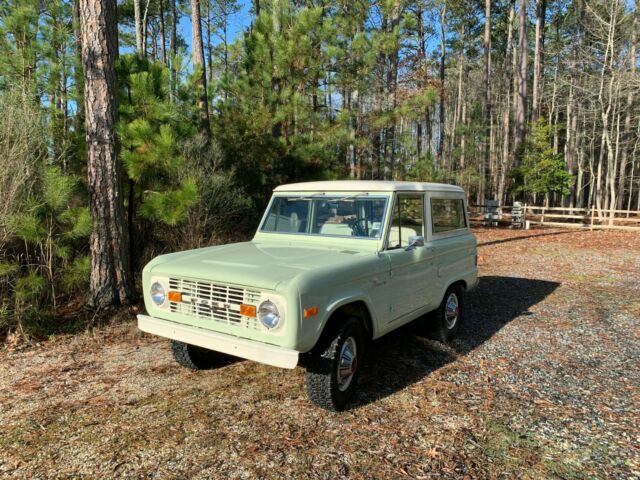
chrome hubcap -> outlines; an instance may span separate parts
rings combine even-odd
[[[450,330],[454,328],[458,320],[459,314],[459,303],[457,295],[454,293],[450,293],[447,299],[445,306],[445,319],[447,328]]]
[[[342,346],[339,359],[337,374],[337,383],[340,391],[344,391],[348,388],[352,381],[357,368],[357,351],[356,342],[353,337],[348,337]]]

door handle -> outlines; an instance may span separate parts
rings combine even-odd
[[[380,286],[386,284],[386,280],[375,277],[373,280],[373,285],[376,286]]]

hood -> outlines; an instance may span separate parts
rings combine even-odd
[[[297,246],[250,242],[244,242],[189,251],[167,255],[156,259],[151,269],[152,275],[185,277],[273,290],[282,282],[286,282],[307,271],[337,263],[343,264],[362,256],[365,252],[352,250],[334,249],[306,246]]]

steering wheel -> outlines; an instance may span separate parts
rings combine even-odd
[[[364,236],[364,237],[368,236],[366,225],[366,218],[353,218],[355,219],[348,220],[347,223],[350,227],[354,236]]]

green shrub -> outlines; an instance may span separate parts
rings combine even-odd
[[[77,291],[86,286],[89,278],[89,258],[81,252],[86,249],[86,241],[92,229],[92,224],[87,206],[73,206],[80,200],[79,181],[76,177],[63,174],[59,168],[54,166],[42,166],[41,176],[35,184],[31,195],[24,200],[19,213],[14,213],[7,221],[13,242],[13,261],[0,261],[0,278],[6,286],[4,296],[0,303],[5,311],[5,319],[0,326],[4,330],[15,327],[24,334],[29,334],[32,326],[40,332],[46,331],[46,320],[56,311],[58,295]]]

